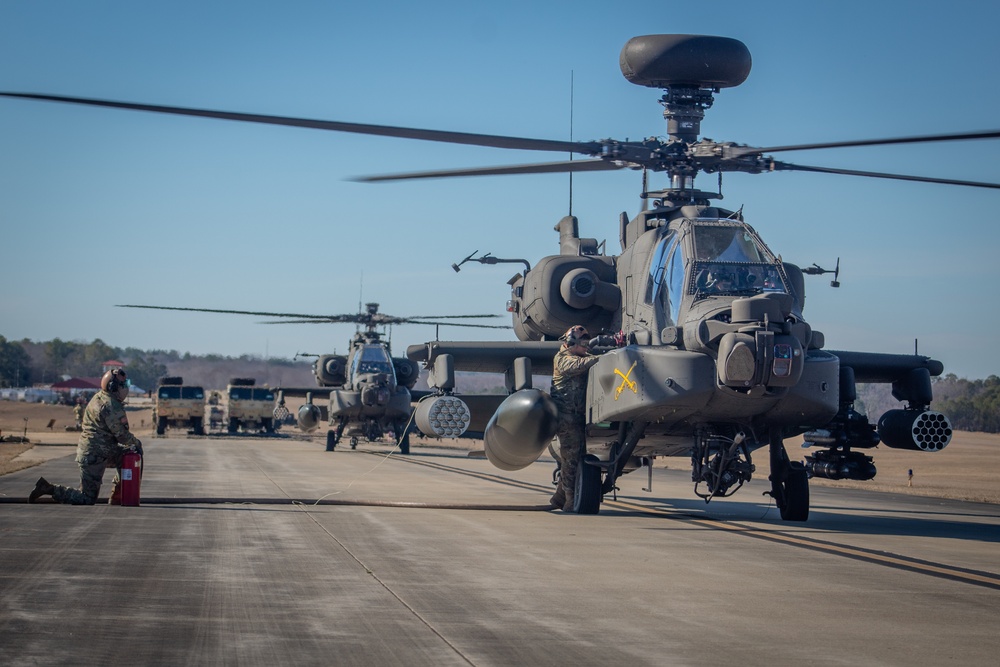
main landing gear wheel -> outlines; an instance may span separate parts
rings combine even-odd
[[[338,440],[337,434],[333,430],[329,430],[326,437],[326,451],[330,452],[334,451]]]
[[[350,441],[350,446],[352,450],[356,449],[359,441],[360,440],[356,437],[352,437]]]
[[[593,455],[588,455],[580,461],[576,474],[573,511],[578,514],[599,514],[602,497],[602,491],[601,468],[588,463],[589,460],[598,461]]]
[[[771,473],[769,478],[772,486],[769,494],[774,498],[782,520],[803,522],[808,520],[810,502],[807,471],[802,463],[789,461],[780,430],[775,428],[770,435],[770,459]]]
[[[807,471],[801,462],[790,462],[784,485],[784,507],[779,509],[782,520],[803,522],[808,520],[810,500]]]

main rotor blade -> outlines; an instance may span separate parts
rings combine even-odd
[[[441,178],[471,176],[526,174],[580,172],[614,170],[625,168],[625,164],[598,159],[584,159],[544,163],[491,167],[392,174],[357,177],[349,180],[360,182],[378,182],[402,180]]]
[[[500,329],[511,329],[511,327],[506,325],[492,325],[437,321],[428,321],[397,318],[391,321],[376,321],[370,322],[363,320],[356,320],[357,323],[364,324],[369,324],[377,326],[388,325],[411,324],[417,324],[439,326],[453,326],[466,327]],[[266,321],[258,322],[261,324],[326,324],[333,323],[332,320],[314,319],[304,319],[302,320],[286,320]]]
[[[878,178],[966,186],[996,189],[1000,189],[1000,184],[960,180],[894,174],[853,170],[798,165],[780,162],[775,162],[772,168],[776,171],[799,171],[851,175]]]
[[[496,314],[483,314],[479,315],[473,314],[471,315],[414,315],[407,318],[408,320],[455,319],[486,318],[498,318],[503,316]]]
[[[214,313],[254,315],[272,317],[283,317],[306,318],[310,320],[324,320],[329,319],[329,316],[320,316],[307,314],[287,313],[279,313],[260,311],[251,311],[220,309],[181,307],[174,307],[125,304],[127,305],[116,305],[116,307],[156,309],[179,311],[207,312]]]
[[[877,139],[819,143],[766,147],[762,148],[750,147],[740,147],[735,150],[738,155],[745,155],[800,150],[805,150],[846,147],[923,143],[980,139],[1000,138],[1000,130],[980,131],[960,133]]]
[[[313,323],[317,324],[340,323],[352,323],[384,325],[413,323],[494,328],[510,328],[505,326],[468,324],[445,322],[428,322],[423,320],[454,318],[460,319],[471,318],[497,318],[502,316],[495,314],[427,316],[414,316],[414,318],[402,318],[378,313],[374,314],[360,313],[333,315],[317,315],[293,313],[279,313],[263,311],[246,311],[242,310],[140,305],[115,305],[120,307],[231,314],[237,314],[269,317],[294,318],[262,323],[271,324],[290,324]]]
[[[168,114],[211,118],[333,131],[414,139],[429,141],[512,149],[569,152],[593,155],[601,153],[602,145],[597,142],[572,142],[412,128],[254,114],[135,103],[99,99],[26,93],[0,92],[0,96],[15,98],[66,103]]]
[[[416,320],[407,320],[406,323],[415,324],[420,324],[438,326],[454,326],[480,328],[501,329],[511,329],[512,327],[504,325],[496,325],[474,324],[469,323],[447,322],[424,321]]]

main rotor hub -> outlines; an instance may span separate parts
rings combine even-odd
[[[667,88],[660,102],[664,107],[663,117],[667,122],[667,131],[670,138],[689,143],[697,141],[700,131],[700,123],[705,114],[705,110],[711,107],[714,101],[714,93],[716,89],[704,89],[691,86],[676,85]]]
[[[664,94],[661,99],[670,143],[683,144],[685,154],[698,142],[701,120],[714,101],[714,93],[722,88],[739,86],[748,76],[751,68],[751,54],[742,42],[731,38],[697,35],[666,34],[634,37],[625,44],[620,55],[620,68],[626,79],[635,84],[664,89]],[[669,199],[686,200],[694,193],[693,182],[699,167],[692,161],[675,157],[666,161],[666,170],[671,178],[671,189],[677,193]],[[698,198],[710,194],[698,192]],[[674,145],[675,154],[680,146]]]

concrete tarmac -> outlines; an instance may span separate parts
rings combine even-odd
[[[1000,647],[1000,506],[813,487],[810,521],[786,524],[762,492],[768,489],[765,455],[753,482],[731,498],[705,503],[694,496],[685,460],[655,471],[650,493],[645,469],[622,478],[617,501],[609,498],[596,517],[542,510],[551,492],[552,461],[507,474],[458,450],[414,447],[409,457],[386,457],[389,447],[367,446],[328,453],[317,443],[289,439],[168,437],[147,441],[141,507],[79,507],[23,502],[40,474],[55,483],[80,483],[72,454],[0,478],[0,663],[5,665],[134,664],[305,665],[759,665],[996,665]]]

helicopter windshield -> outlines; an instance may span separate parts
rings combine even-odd
[[[354,357],[353,375],[385,373],[394,378],[395,376],[393,366],[385,348],[379,345],[364,345]]]
[[[707,223],[694,224],[694,242],[695,256],[688,286],[688,293],[698,296],[727,295],[750,295],[765,292],[788,292],[779,266],[774,257],[752,230],[741,224]]]
[[[758,245],[755,238],[745,227],[738,225],[718,223],[714,224],[706,223],[694,225],[695,259],[699,261],[746,262],[769,263],[772,259]]]
[[[659,242],[653,255],[648,276],[645,297],[646,303],[654,304],[669,320],[665,325],[676,323],[679,313],[684,284],[684,267],[682,253],[678,251],[680,235],[674,230],[667,230],[664,236]]]

